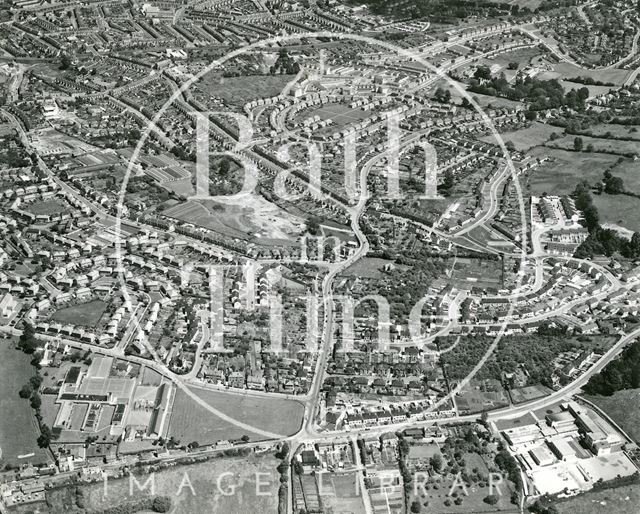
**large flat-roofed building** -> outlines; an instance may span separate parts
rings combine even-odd
[[[572,401],[567,404],[567,410],[574,416],[576,425],[584,432],[584,441],[592,452],[597,455],[607,454],[622,449],[625,443],[624,438],[608,423],[604,420],[576,402]]]
[[[511,446],[531,442],[542,439],[543,435],[538,424],[531,424],[510,428],[501,432]]]
[[[545,446],[538,446],[529,451],[531,457],[538,466],[544,466],[548,465],[553,464],[556,460],[553,453]]]
[[[559,460],[564,461],[572,460],[576,458],[576,451],[569,443],[566,439],[557,438],[548,442],[549,446],[551,450]]]
[[[571,430],[577,430],[577,428],[574,417],[570,412],[566,411],[560,411],[562,412],[557,412],[546,415],[546,421],[549,426],[555,429],[560,433]]]

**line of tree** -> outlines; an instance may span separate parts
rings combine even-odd
[[[640,341],[637,341],[624,350],[619,358],[611,362],[598,374],[593,376],[584,387],[584,391],[588,394],[595,394],[609,396],[620,390],[636,388],[640,388]]]
[[[615,230],[603,228],[600,224],[599,212],[594,203],[590,190],[589,183],[582,182],[576,186],[573,195],[575,202],[576,208],[583,211],[585,219],[584,223],[589,231],[589,237],[576,249],[575,258],[590,258],[596,255],[603,255],[610,256],[617,252],[627,258],[634,259],[640,257],[640,233],[635,232],[629,240],[619,235]],[[608,186],[612,190],[624,189],[624,184],[617,180],[609,173],[605,172],[605,191]]]
[[[518,76],[512,85],[502,72],[498,77],[492,77],[490,69],[486,66],[479,66],[468,88],[469,92],[506,98],[510,100],[527,102],[529,111],[537,111],[564,107],[568,107],[577,110],[584,110],[585,102],[589,95],[589,90],[585,87],[570,90],[566,94],[563,87],[557,79],[545,80],[540,80],[526,76]]]

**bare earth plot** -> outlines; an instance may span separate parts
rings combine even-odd
[[[227,415],[239,421],[263,430],[288,436],[298,431],[301,425],[304,411],[303,405],[296,401],[278,398],[257,397],[193,388],[194,392],[212,406]],[[249,433],[245,430],[217,417],[196,403],[180,390],[174,402],[168,435],[173,436],[185,444],[196,441],[202,445],[222,440],[238,439],[247,434],[252,442],[264,439],[262,435]]]

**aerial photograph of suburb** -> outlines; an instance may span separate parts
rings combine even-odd
[[[0,514],[640,514],[640,0],[0,0]]]

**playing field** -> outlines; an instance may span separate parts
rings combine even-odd
[[[236,420],[266,431],[288,436],[298,431],[301,425],[304,409],[302,404],[294,400],[244,395],[193,388],[193,391],[211,406]],[[168,435],[176,437],[186,444],[195,440],[200,444],[210,444],[220,440],[238,439],[247,434],[253,442],[265,439],[262,435],[248,431],[229,422],[221,419],[193,401],[183,391],[178,391],[174,402]]]
[[[101,318],[107,306],[105,302],[98,300],[87,302],[56,311],[51,318],[58,322],[80,326],[95,327]]]
[[[0,462],[9,463],[17,465],[29,463],[42,463],[47,462],[47,457],[45,452],[38,448],[36,440],[39,435],[39,431],[28,400],[20,398],[18,393],[21,388],[35,372],[30,363],[30,357],[14,348],[15,342],[0,338]]]

